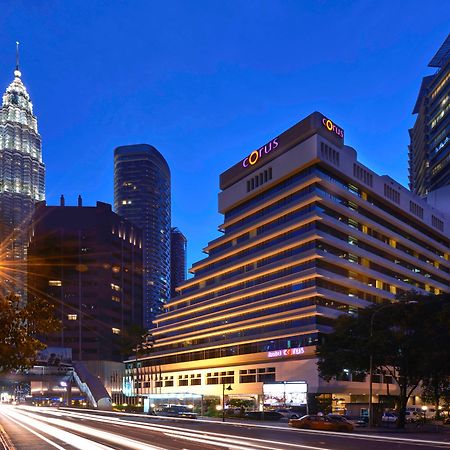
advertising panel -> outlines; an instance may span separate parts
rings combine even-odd
[[[307,383],[299,381],[300,382],[270,383],[264,384],[263,386],[264,404],[275,407],[280,406],[299,406],[307,404]]]

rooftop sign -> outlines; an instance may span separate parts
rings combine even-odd
[[[337,135],[342,138],[344,138],[344,130],[338,127],[329,119],[325,117],[322,119],[322,123],[323,125],[328,131],[333,132]]]
[[[262,147],[257,150],[255,150],[248,156],[242,161],[242,166],[245,167],[252,166],[258,162],[260,158],[274,150],[278,147],[278,138],[274,138],[269,142]]]

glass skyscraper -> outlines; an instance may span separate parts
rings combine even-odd
[[[153,318],[162,311],[163,306],[170,297],[170,246],[171,224],[171,179],[169,166],[159,151],[151,145],[143,144],[116,147],[114,154],[114,205],[117,213],[142,229],[143,238],[144,301],[143,322],[144,327],[151,328]]]
[[[437,69],[435,74],[427,76],[423,78],[418,97],[413,112],[417,117],[414,126],[410,131],[409,162],[409,170],[410,190],[423,197],[440,188],[450,185],[450,103],[449,99],[450,93],[450,34],[445,41],[430,62],[428,66]]]
[[[14,79],[5,91],[0,112],[0,229],[2,269],[1,286],[3,292],[13,291],[18,294],[24,295],[26,282],[26,263],[28,239],[28,227],[35,203],[45,199],[45,167],[42,160],[41,138],[38,132],[37,121],[29,95],[21,79],[21,73],[17,64],[14,74]]]
[[[183,233],[178,228],[174,227],[171,230],[171,298],[177,296],[176,288],[182,284],[186,279],[186,264],[187,240]]]

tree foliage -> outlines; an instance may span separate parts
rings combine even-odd
[[[373,359],[373,368],[379,368],[392,376],[399,388],[399,408],[400,412],[399,427],[404,426],[406,404],[413,391],[422,383],[436,382],[450,376],[450,298],[448,294],[436,296],[423,296],[412,292],[399,301],[377,305],[361,310],[357,316],[343,315],[336,322],[335,331],[325,337],[317,350],[319,371],[322,377],[327,380],[340,375],[345,368],[357,372],[368,372],[371,354]]]
[[[25,305],[17,296],[11,294],[6,297],[0,297],[0,373],[12,370],[22,370],[30,367],[34,364],[37,352],[46,348],[39,338],[40,336],[60,330],[60,322],[53,316],[54,306],[50,302],[40,297],[30,297]]]

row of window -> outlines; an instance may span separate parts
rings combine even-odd
[[[166,364],[179,363],[232,356],[243,355],[292,348],[311,346],[317,345],[319,341],[319,336],[317,332],[306,332],[302,335],[297,330],[291,337],[278,339],[267,339],[256,342],[247,343],[232,345],[224,347],[218,347],[202,350],[193,350],[138,362],[138,366],[148,367],[150,371],[155,367]],[[168,344],[155,347],[155,351],[162,351],[175,350],[179,349],[180,344]],[[129,362],[128,369],[134,366],[135,362]]]
[[[269,167],[269,168],[252,177],[251,179],[247,180],[247,192],[249,192],[255,189],[264,184],[272,179],[272,168]]]

